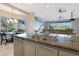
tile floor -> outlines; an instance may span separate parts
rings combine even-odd
[[[0,45],[0,56],[13,56],[14,54],[14,47],[13,43],[8,43],[7,45],[3,44],[4,45]]]

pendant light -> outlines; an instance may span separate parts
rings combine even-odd
[[[73,10],[71,13],[71,17],[70,21],[75,21],[75,19],[73,17]]]
[[[14,13],[13,15],[13,7],[12,10],[12,15],[10,19],[9,18],[10,22],[15,23],[15,19],[13,17]]]
[[[12,15],[11,19],[14,20],[13,15],[13,7],[12,9]]]

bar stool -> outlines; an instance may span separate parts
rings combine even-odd
[[[7,41],[6,33],[1,33],[1,46],[4,40],[5,41],[5,45],[6,45],[8,40]]]
[[[13,35],[9,34],[6,35],[7,38],[7,42],[12,43],[13,41]]]

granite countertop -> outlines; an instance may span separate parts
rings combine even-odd
[[[29,36],[25,33],[22,34],[15,35],[15,37],[23,38],[24,40],[28,40],[26,39],[39,43],[48,44],[49,45],[63,48],[68,49],[79,52],[79,43],[78,45],[79,41],[78,38],[79,38],[78,34],[77,36],[75,35],[70,35],[72,36],[68,35],[59,35],[59,37],[56,37],[57,40],[54,39],[56,38],[54,37],[51,39],[48,37],[44,37],[47,38],[50,40],[40,40],[43,39],[39,37],[43,37],[45,36],[41,35],[35,36],[38,37],[33,39],[31,36]],[[41,39],[36,39],[39,38]],[[56,35],[52,35],[54,36]]]

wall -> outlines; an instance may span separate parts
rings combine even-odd
[[[35,25],[33,23],[35,19],[34,14],[35,13],[31,13],[27,15],[26,18],[27,19],[26,24],[26,29],[27,33],[32,34],[34,34],[34,29],[33,25]]]

